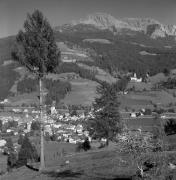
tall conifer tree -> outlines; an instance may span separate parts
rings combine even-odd
[[[109,142],[109,140],[113,140],[113,139],[120,131],[122,127],[119,111],[119,102],[117,97],[117,93],[114,87],[114,85],[111,85],[107,83],[103,82],[97,89],[97,92],[100,96],[99,97],[95,99],[93,114],[94,117],[88,120],[88,128],[91,134],[94,135],[99,138],[106,138],[107,140],[107,146]]]
[[[28,14],[26,19],[24,23],[24,31],[20,30],[16,38],[17,44],[16,48],[12,53],[12,58],[16,61],[17,61],[22,65],[23,65],[31,72],[35,73],[39,79],[40,95],[41,122],[42,122],[43,118],[42,108],[43,106],[43,78],[45,74],[54,72],[56,67],[59,65],[60,61],[60,52],[57,47],[54,37],[54,33],[48,21],[39,10],[35,10],[33,14]],[[44,137],[43,139],[44,132],[43,123],[41,123],[41,158],[40,157],[41,163],[40,170],[43,170],[45,168],[44,157]]]

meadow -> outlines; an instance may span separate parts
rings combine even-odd
[[[65,104],[76,105],[91,105],[94,100],[94,99],[96,96],[96,88],[98,84],[97,82],[89,80],[83,79],[79,78],[81,79],[75,79],[70,81],[71,85],[71,92],[67,94],[63,101]]]
[[[116,150],[105,148],[106,149],[87,152],[78,153],[72,156],[66,156],[57,161],[57,163],[47,168],[45,172],[41,174],[41,173],[30,170],[25,167],[23,167],[17,170],[14,170],[13,174],[11,174],[11,173],[1,177],[1,180],[11,180],[15,178],[19,180],[33,179],[34,180],[55,180],[53,179],[62,180],[60,179],[69,180],[105,180],[122,179],[126,180],[131,179],[131,178],[134,174],[135,167],[130,167],[127,161],[127,157],[126,156],[126,160],[122,160],[122,156],[117,154]],[[65,163],[68,162],[69,160],[69,163]]]
[[[172,104],[173,106],[176,102],[176,98],[174,98],[172,94],[164,90],[158,90],[156,91],[146,91],[130,92],[126,95],[121,95],[119,99],[121,103],[121,108],[126,108],[138,110],[142,108],[149,108],[153,109],[154,107],[153,105],[165,106],[165,107],[170,105]]]

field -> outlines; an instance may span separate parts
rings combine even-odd
[[[6,172],[7,166],[7,156],[5,156],[1,154],[0,155],[0,174]]]
[[[48,79],[65,81],[69,81],[71,84],[71,92],[68,94],[66,96],[62,101],[67,104],[71,104],[81,105],[79,104],[86,105],[91,105],[91,104],[96,96],[96,88],[98,84],[97,82],[85,79],[79,78],[80,77],[76,74],[75,73],[71,73],[51,74],[51,73],[46,76],[47,80]],[[17,94],[17,87],[18,79],[14,84],[11,89],[11,92],[15,93],[16,95],[14,96],[9,97],[9,100],[13,106],[18,106],[24,104],[38,104],[39,102],[38,97],[37,99],[38,93],[38,92],[29,93],[21,94]],[[20,75],[21,76],[20,79],[23,79],[24,75],[27,72],[22,71]],[[78,79],[74,79],[75,76]]]
[[[86,42],[95,43],[93,42],[106,44],[111,44],[111,42],[109,40],[105,39],[84,39],[83,42]]]
[[[14,169],[11,173],[1,176],[1,180],[12,180],[16,179],[21,180],[60,180],[132,180],[136,180],[135,175],[137,168],[134,164],[132,167],[129,156],[117,152],[115,148],[114,149],[110,148],[103,148],[105,149],[94,150],[86,152],[78,153],[74,155],[70,156],[66,156],[60,159],[57,163],[50,167],[46,169],[42,173],[35,171],[29,169],[25,167],[22,167],[18,169]],[[164,156],[167,156],[167,162],[174,161],[173,159],[169,159],[169,155],[175,156],[175,150],[170,152],[164,152]],[[162,156],[163,158],[163,153],[158,153],[158,157]]]
[[[44,144],[45,150],[44,148],[45,156],[45,163],[46,167],[50,167],[54,165],[52,164],[58,164],[58,163],[63,156],[75,153],[76,151],[76,145],[74,144],[62,142],[46,141],[45,142],[45,146]],[[31,140],[31,141],[35,146],[37,150],[38,154],[40,154],[40,139],[35,137],[29,139]]]
[[[67,95],[66,96],[63,101],[65,104],[78,105],[82,104],[83,105],[91,105],[91,104],[96,96],[96,88],[98,84],[94,81],[92,81],[84,79],[74,79],[76,80],[71,80],[70,82],[72,86],[72,88],[71,92]]]
[[[37,96],[38,96],[39,93],[35,92],[33,93],[27,93],[15,96],[16,97],[11,97],[9,98],[10,104],[10,105],[15,106],[20,106],[25,103],[26,104],[30,104],[28,105],[33,104],[39,104],[39,100]]]
[[[163,81],[167,81],[168,77],[166,76],[162,73],[159,73],[155,75],[148,78],[148,82],[147,83],[143,82],[129,82],[128,86],[127,84],[127,89],[133,88],[137,91],[141,91],[145,90],[149,91],[152,90],[153,86],[154,88],[156,84]]]
[[[172,135],[165,136],[165,140],[166,144],[172,145],[172,146],[176,147],[176,134]]]
[[[168,106],[172,103],[173,106],[176,102],[176,98],[173,97],[173,95],[163,90],[160,91],[150,91],[136,92],[132,92],[126,95],[122,95],[120,96],[121,108],[126,108],[138,110],[141,108],[152,108],[153,110],[153,104],[155,104],[161,106]]]
[[[91,67],[87,65],[80,63],[78,63],[79,66],[86,69],[90,70],[94,70],[96,73],[95,77],[99,80],[108,82],[109,83],[114,83],[119,79],[112,77],[114,76],[112,76],[107,72],[105,70],[98,68],[100,67],[94,67],[96,66]]]

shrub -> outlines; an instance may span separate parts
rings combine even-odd
[[[77,144],[76,148],[76,152],[79,152],[83,150],[86,151],[91,149],[91,146],[89,141],[87,137],[83,143],[79,142]]]
[[[144,154],[139,157],[139,159],[143,167],[144,171],[144,177],[145,179],[158,180],[174,180],[176,177],[176,171],[170,169],[168,165],[170,163],[175,164],[176,162],[176,158],[175,153],[159,152],[155,153],[150,153]]]
[[[27,136],[25,136],[23,142],[23,143],[20,150],[18,154],[18,160],[17,164],[19,167],[27,164],[28,160],[36,161],[38,160],[38,156],[37,151],[35,148],[30,142]]]
[[[10,152],[9,156],[8,154],[7,163],[7,168],[9,172],[12,168],[13,168],[17,166],[17,154],[14,152]]]
[[[38,121],[32,121],[31,127],[32,128],[30,129],[35,131],[36,130],[40,130],[40,122]]]
[[[23,143],[24,138],[22,134],[21,133],[18,140],[18,144],[20,145],[24,144]]]
[[[80,142],[78,142],[76,148],[76,152],[79,152],[83,150],[82,143]]]
[[[86,151],[90,149],[91,147],[90,143],[88,139],[89,138],[86,138],[82,145],[84,150]]]

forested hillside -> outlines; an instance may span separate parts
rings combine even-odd
[[[121,33],[117,34],[112,31],[105,29],[104,30],[98,29],[92,25],[79,24],[73,27],[71,26],[63,26],[61,32],[60,28],[55,28],[55,37],[57,42],[63,42],[71,50],[76,48],[77,49],[85,52],[92,59],[91,61],[85,60],[80,62],[89,66],[99,67],[114,76],[116,74],[122,74],[130,72],[136,72],[138,76],[144,77],[147,73],[154,75],[160,72],[168,71],[172,69],[176,68],[176,42],[174,38],[169,36],[162,38],[151,39],[148,35],[141,32],[136,32],[126,29]],[[1,96],[0,98],[1,100],[5,98],[9,95],[10,89],[14,84],[20,77],[18,73],[13,70],[20,65],[16,64],[9,64],[4,67],[3,63],[11,59],[11,51],[14,47],[15,41],[15,37],[11,36],[6,38],[0,39],[0,85],[1,87],[0,92]],[[96,72],[92,69],[86,69],[80,66],[76,63],[62,63],[57,69],[55,73],[57,74],[62,73],[70,73],[74,72],[84,79],[88,79],[94,81],[98,81],[96,77]],[[18,82],[18,91],[24,93],[33,91],[36,87],[28,85],[33,83],[28,83],[28,84],[24,83],[25,80]],[[79,62],[81,57],[80,56],[78,60]]]
[[[154,40],[147,36],[141,33],[137,33],[131,36],[129,35],[120,35],[116,36],[111,32],[106,30],[97,32],[98,31],[89,31],[87,32],[83,31],[69,32],[71,31],[61,32],[56,32],[56,37],[57,41],[63,41],[72,47],[76,44],[78,47],[83,48],[90,52],[94,52],[90,54],[92,54],[94,62],[86,62],[90,65],[95,65],[107,70],[111,73],[118,70],[127,72],[130,71],[136,71],[138,76],[144,76],[148,71],[152,75],[156,74],[163,71],[167,66],[168,70],[176,67],[175,57],[176,59],[176,51],[175,49],[176,45],[176,41],[172,37],[160,38]],[[110,41],[112,43],[104,43],[83,41],[88,38],[95,39],[105,39]],[[144,52],[145,54],[140,53]]]

